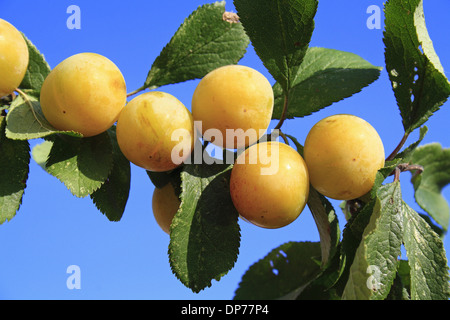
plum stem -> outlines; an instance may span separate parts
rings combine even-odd
[[[415,176],[423,172],[424,169],[423,166],[415,164],[404,163],[400,163],[402,164],[397,165],[393,172],[394,176],[394,182],[396,182],[400,181],[400,173],[403,172],[407,171],[411,171],[415,170],[417,172],[413,175]]]
[[[284,140],[285,144],[289,145],[289,142],[286,135],[285,135],[280,129],[279,134],[282,138]]]
[[[405,133],[400,142],[390,155],[386,158],[386,161],[390,161],[393,160],[398,153],[401,149],[405,143],[409,136],[409,133]]]
[[[280,129],[283,124],[285,120],[287,115],[288,99],[287,94],[285,94],[284,97],[284,103],[282,113],[280,119],[278,123],[274,129]]]
[[[146,88],[142,87],[140,88],[135,90],[127,94],[127,98],[132,96],[144,90]]]

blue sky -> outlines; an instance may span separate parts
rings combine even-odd
[[[235,266],[224,278],[196,295],[181,284],[170,271],[167,255],[168,236],[160,230],[153,218],[151,207],[152,185],[143,169],[132,166],[132,179],[129,200],[121,222],[110,222],[95,207],[89,198],[77,199],[55,178],[47,174],[32,160],[28,184],[21,209],[12,220],[0,226],[0,299],[231,299],[242,276],[249,266],[264,256],[272,249],[288,241],[318,241],[318,233],[310,213],[306,209],[293,224],[278,230],[265,230],[241,221],[241,240],[240,253]],[[96,52],[109,58],[120,68],[126,80],[129,93],[141,86],[153,61],[185,18],[200,5],[211,1],[94,1],[80,0],[68,1],[20,0],[12,1],[0,0],[0,17],[12,23],[28,37],[44,55],[52,68],[67,57],[80,52]],[[370,16],[366,11],[370,5],[382,6],[383,1],[336,0],[320,0],[311,45],[353,52],[375,65],[384,66],[384,50],[382,40],[382,29],[368,29],[365,23]],[[402,124],[386,72],[384,69],[379,79],[360,93],[303,119],[285,121],[283,127],[285,132],[293,135],[303,142],[310,128],[319,120],[329,115],[339,113],[351,113],[366,119],[378,130],[388,154],[396,146],[403,134]],[[447,76],[450,77],[450,44],[448,35],[450,30],[450,2],[446,0],[424,1],[428,30]],[[445,147],[450,147],[448,125],[450,118],[450,101],[428,121],[429,132],[422,143],[439,142]],[[177,96],[189,109],[193,91],[198,80],[159,89]],[[75,4],[81,8],[81,30],[69,30],[66,25],[68,6]],[[67,289],[66,281],[69,275],[66,271],[71,264],[79,266],[81,273],[81,289]],[[257,69],[273,81],[250,46],[247,53],[240,63]],[[404,199],[415,209],[409,172],[401,175]],[[345,222],[337,203],[333,202],[343,229]],[[227,11],[235,11],[231,0],[226,5]],[[450,200],[450,189],[446,188],[443,194]],[[450,241],[445,239],[446,250],[450,253]],[[415,132],[407,142],[412,142],[418,136]],[[32,146],[41,141],[31,141]]]

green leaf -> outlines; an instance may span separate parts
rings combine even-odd
[[[107,131],[112,145],[112,166],[111,171],[103,184],[96,190],[90,196],[97,208],[111,221],[119,221],[122,217],[128,200],[131,176],[129,161],[123,155],[117,143],[115,132],[115,126]],[[46,165],[53,146],[53,141],[45,141],[33,147],[32,152],[32,156],[34,160],[39,165],[48,172]]]
[[[13,97],[10,95],[2,98],[0,98],[0,112],[4,110],[8,110],[11,102],[10,99]]]
[[[386,296],[386,300],[410,300],[408,289],[403,282],[404,278],[404,277],[403,273],[402,276],[399,271],[401,270],[399,269],[405,269],[405,268],[401,266],[408,262],[400,260],[397,274],[394,280],[389,293],[387,297]],[[409,269],[408,272],[409,274]]]
[[[444,187],[450,183],[450,149],[443,149],[439,143],[432,143],[417,148],[412,155],[410,159],[410,163],[423,166],[424,170],[420,175],[413,175],[412,180],[415,192],[415,199],[419,206],[424,210],[441,226],[446,230],[448,229],[450,216],[450,209],[447,200],[442,196],[441,192]]]
[[[0,224],[2,224],[6,221],[10,221],[16,214],[21,204],[28,177],[30,156],[30,150],[28,141],[16,141],[8,139],[4,134],[5,124],[4,117],[0,115]]]
[[[109,176],[113,164],[112,147],[110,138],[107,132],[96,136],[85,138],[76,138],[62,135],[55,139],[46,163],[46,168],[49,173],[57,178],[77,197],[84,197],[91,194],[102,186]]]
[[[218,2],[211,4],[206,4],[200,7],[191,14],[178,29],[170,41],[155,60],[153,64],[142,89],[150,87],[154,88],[169,84],[177,83],[193,79],[201,78],[209,72],[223,65],[236,64],[244,55],[249,44],[249,40],[240,23],[225,21],[223,17],[225,10],[225,2]]]
[[[426,28],[423,7],[423,0],[412,0],[408,1],[398,0],[389,0],[385,6],[385,25],[384,38],[386,67],[400,112],[405,132],[408,133],[424,124],[432,114],[436,112],[448,98],[450,94],[450,84],[445,76],[444,71],[434,48]]]
[[[29,61],[27,70],[23,80],[19,87],[24,92],[37,98],[39,98],[42,85],[45,79],[51,71],[50,67],[46,61],[44,57],[30,40],[24,35],[23,35],[27,44],[29,52]]]
[[[434,232],[443,240],[446,234],[448,232],[442,228],[443,227],[437,225],[428,214],[423,213],[419,213],[419,216],[426,221]]]
[[[259,0],[255,6],[255,1],[249,0],[234,0],[235,7],[246,32],[250,38],[253,47],[265,66],[276,81],[280,84],[282,89],[286,92],[292,87],[298,74],[298,69],[302,62],[308,48],[314,28],[314,18],[317,10],[318,0]]]
[[[296,147],[298,153],[303,157],[304,147],[304,146],[300,144],[297,138],[293,136],[292,135],[286,134],[286,138],[287,137],[292,140],[294,144]]]
[[[408,262],[410,267],[410,287],[412,300],[447,300],[450,298],[449,285],[450,280],[446,255],[443,243],[439,236],[433,231],[426,221],[419,216],[420,215],[403,202],[403,239],[408,258]]]
[[[383,186],[379,189],[375,205],[369,223],[365,229],[362,240],[357,250],[350,269],[349,277],[341,299],[360,300],[381,300],[386,298],[390,291],[391,286],[395,278],[398,264],[397,259],[400,253],[403,232],[402,227],[403,223],[402,210],[402,198],[399,182],[394,182]]]
[[[309,198],[307,204],[313,216],[319,232],[322,255],[322,266],[326,266],[335,253],[340,239],[340,231],[336,214],[332,204],[323,196],[317,192],[314,188],[310,187]]]
[[[147,171],[146,171],[152,183],[155,187],[160,188],[164,187],[167,183],[172,182],[175,184],[180,185],[181,183],[180,178],[180,174],[181,170],[178,168],[175,169],[170,171],[161,172]]]
[[[363,238],[364,232],[369,223],[377,203],[379,202],[375,192],[375,196],[371,200],[364,204],[361,204],[361,207],[357,209],[353,215],[350,215],[342,234],[342,238],[340,246],[340,263],[339,270],[341,270],[341,274],[336,285],[335,286],[341,296],[349,277],[349,270],[354,259],[357,250]]]
[[[251,266],[243,276],[238,288],[235,293],[234,300],[261,300],[295,298],[309,283],[315,279],[320,272],[320,266],[316,260],[320,258],[321,253],[320,244],[316,242],[288,242],[274,249],[266,256]]]
[[[218,280],[233,267],[238,255],[240,240],[240,229],[238,223],[238,214],[232,202],[229,190],[229,180],[231,172],[231,166],[222,164],[194,164],[185,165],[181,174],[181,205],[171,224],[169,251],[170,264],[173,272],[182,283],[194,292],[198,292],[211,285],[211,280]]]
[[[43,142],[34,146],[31,152],[32,157],[35,162],[43,169],[47,171],[46,167],[46,163],[52,147],[54,142],[50,141],[43,141]]]
[[[319,193],[310,185],[309,196],[307,204],[314,219],[319,232],[322,255],[322,267],[324,267],[328,264],[330,259],[334,256],[340,239],[340,230],[337,217],[334,209],[332,205],[324,196]],[[285,135],[294,142],[298,152],[303,158],[303,147],[295,137],[290,135]]]
[[[361,91],[364,88],[379,78],[381,68],[373,65],[359,56],[352,53],[324,48],[312,47],[308,49],[301,65],[298,69],[296,74],[294,83],[288,93],[287,118],[302,117],[309,115],[321,109]],[[280,119],[281,117],[284,104],[284,92],[280,83],[276,83],[273,88],[275,97],[273,119]]]
[[[378,170],[375,179],[374,184],[370,192],[369,191],[370,196],[375,198],[377,194],[378,190],[389,175],[393,174],[394,171],[397,166],[401,163],[402,163],[402,159],[398,158],[394,158],[396,159],[390,161],[386,161],[384,167]]]
[[[27,102],[19,95],[12,103],[9,111],[7,115],[7,119],[6,135],[9,139],[20,140],[25,140],[43,138],[58,133],[65,134],[76,137],[81,137],[82,134],[71,131],[63,131],[55,129],[44,117],[40,104],[36,97],[27,96]]]
[[[106,132],[109,134],[112,147],[112,168],[107,179],[100,188],[93,192],[90,196],[97,208],[111,221],[118,221],[122,218],[128,199],[130,189],[131,173],[130,163],[121,151],[117,142],[115,127],[113,127]]]
[[[335,254],[331,259],[325,269],[322,267],[321,273],[313,280],[305,286],[302,287],[301,293],[294,298],[300,300],[340,300],[341,298],[336,288],[336,284],[339,280],[342,274],[344,264],[342,263],[340,254]],[[340,244],[337,249],[340,250]]]
[[[400,260],[399,263],[398,272],[398,277],[400,277],[403,285],[407,291],[409,296],[410,291],[411,279],[411,269],[407,260]]]

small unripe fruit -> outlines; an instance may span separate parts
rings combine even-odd
[[[385,162],[385,154],[382,141],[377,132],[369,123],[362,119],[352,115],[341,114],[328,117],[315,124],[307,136],[304,147],[304,156],[309,172],[311,184],[317,191],[330,198],[338,200],[348,200],[355,199],[364,195],[373,187],[377,171],[383,167]]]
[[[21,83],[26,73],[29,61],[29,54],[28,47],[24,38],[20,32],[12,25],[8,22],[0,18],[0,98],[12,93]]]
[[[166,185],[161,188],[155,188],[152,199],[152,208],[155,219],[157,223],[160,227],[165,233],[170,234],[170,226],[175,215],[178,210],[181,203],[171,183],[167,183]]]
[[[67,58],[55,67],[46,78],[41,89],[40,102],[45,117],[51,125],[60,130],[80,132],[84,137],[95,136],[107,130],[116,122],[121,110],[125,105],[127,97],[125,80],[121,72],[115,64],[104,56],[93,53],[80,53]]]
[[[158,172],[171,170],[181,165],[191,153],[193,149],[195,136],[192,115],[188,109],[175,97],[167,93],[163,92],[154,91],[139,95],[128,103],[121,113],[117,122],[117,140],[120,148],[127,159],[136,165],[150,171],[154,171]]]
[[[273,111],[274,99],[272,87],[266,77],[259,72],[249,67],[238,65],[228,65],[216,69],[207,74],[199,83],[193,94],[192,103],[192,111],[195,122],[201,121],[201,132],[206,140],[209,140],[217,146],[232,149],[243,148],[256,142],[265,132],[269,126]],[[205,132],[215,128],[221,137],[214,136],[210,139],[205,136]]]
[[[258,226],[266,228],[281,228],[295,221],[305,207],[309,194],[309,177],[305,162],[298,152],[286,144],[275,142],[263,142],[251,146],[239,155],[232,170],[230,181],[230,191],[232,200],[237,211],[243,219]]]

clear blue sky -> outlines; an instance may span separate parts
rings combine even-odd
[[[287,227],[277,230],[265,230],[241,221],[241,239],[240,254],[234,268],[220,281],[198,294],[193,293],[179,282],[171,272],[167,255],[168,236],[159,229],[153,218],[151,207],[153,187],[144,171],[132,165],[132,181],[129,200],[121,222],[109,222],[95,207],[89,198],[79,199],[72,196],[62,183],[46,173],[32,160],[28,184],[21,209],[12,220],[0,226],[0,299],[231,299],[243,274],[250,265],[266,255],[270,250],[287,241],[318,241],[318,233],[309,211],[305,210],[297,221]],[[105,55],[117,64],[126,79],[129,92],[141,86],[153,61],[185,18],[200,5],[210,1],[103,1],[0,0],[0,17],[12,23],[28,37],[44,55],[52,68],[70,55],[87,51]],[[384,66],[384,50],[382,40],[382,29],[371,30],[366,27],[367,7],[373,4],[382,7],[383,1],[337,0],[320,0],[316,23],[311,45],[337,49],[356,53],[375,65]],[[334,113],[351,113],[366,119],[378,130],[388,153],[395,147],[403,134],[401,121],[387,75],[384,69],[379,79],[360,93],[304,119],[286,121],[283,127],[285,132],[294,135],[302,142],[312,125],[320,119]],[[450,78],[450,18],[450,2],[446,0],[425,0],[425,15],[429,32],[446,73]],[[429,132],[423,143],[439,142],[445,147],[450,147],[449,123],[450,117],[450,101],[428,121]],[[160,89],[178,97],[188,108],[197,80]],[[74,4],[81,8],[81,30],[70,30],[66,27],[67,7]],[[69,274],[65,272],[69,265],[79,265],[81,272],[81,289],[68,290],[66,283]],[[251,48],[240,63],[256,68],[272,80]],[[404,199],[414,208],[418,209],[414,202],[409,182],[410,173],[402,174]],[[337,203],[333,202],[343,229],[345,222]],[[227,1],[227,11],[234,11],[232,1]],[[445,197],[450,200],[450,188],[444,190]],[[450,242],[446,238],[445,247],[450,253]],[[408,142],[416,138],[418,134],[413,134]],[[33,146],[40,141],[31,141]]]

